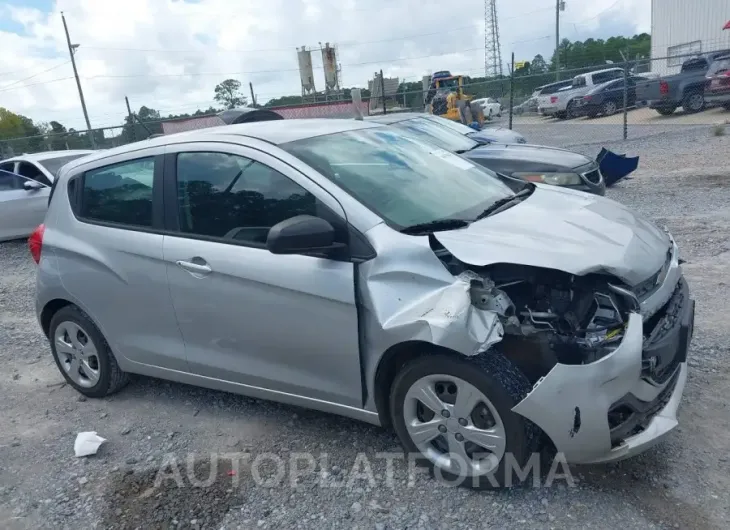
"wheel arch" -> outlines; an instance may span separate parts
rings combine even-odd
[[[373,395],[377,412],[382,426],[388,428],[392,427],[392,421],[390,414],[389,402],[392,385],[400,369],[409,362],[417,358],[438,353],[450,355],[463,358],[463,354],[447,348],[423,341],[406,341],[391,346],[384,352],[379,361],[376,369],[373,386],[374,390]]]
[[[50,325],[54,315],[63,308],[72,305],[77,305],[67,299],[57,298],[51,300],[45,304],[41,312],[39,320],[40,320],[41,327],[46,337],[49,338],[50,329]]]

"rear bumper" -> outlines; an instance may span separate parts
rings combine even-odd
[[[677,260],[676,249],[665,281],[642,305],[642,313],[658,306],[658,310],[644,314],[632,313],[621,344],[611,353],[595,362],[583,365],[556,364],[549,373],[537,382],[530,393],[512,410],[537,424],[550,437],[558,452],[564,453],[567,462],[584,464],[616,461],[636,455],[660,441],[678,425],[677,412],[687,377],[686,355],[693,332],[694,306]],[[649,339],[644,340],[645,326],[652,327]],[[662,337],[654,337],[658,328]],[[675,312],[670,308],[675,303]]]

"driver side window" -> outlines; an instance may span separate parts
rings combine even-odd
[[[180,229],[185,234],[225,240],[251,246],[264,247],[270,228],[279,222],[298,215],[309,215],[323,217],[334,225],[337,233],[337,226],[328,210],[322,206],[312,194],[281,173],[262,163],[240,156],[217,152],[184,152],[177,155],[176,165],[178,209]]]
[[[30,163],[24,162],[20,162],[18,169],[18,174],[28,178],[36,181],[49,187],[51,184],[50,180],[34,165]]]

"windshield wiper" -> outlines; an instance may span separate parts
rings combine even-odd
[[[483,146],[480,143],[475,141],[475,145],[467,149],[463,149],[455,151],[456,154],[462,154],[473,150],[473,149]]]
[[[526,188],[513,195],[499,199],[483,211],[475,220],[479,220],[494,214],[518,203],[531,194],[533,190],[532,188]]]
[[[426,234],[438,231],[452,230],[468,226],[471,222],[461,219],[448,219],[440,219],[428,222],[411,225],[400,229],[401,233],[412,235],[417,235]]]

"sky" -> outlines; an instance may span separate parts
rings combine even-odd
[[[338,62],[342,65],[341,87],[366,87],[374,72],[382,69],[386,77],[398,77],[403,81],[418,81],[423,76],[442,69],[475,77],[484,73],[484,0],[462,0],[455,3],[437,0],[0,0],[0,106],[42,122],[57,121],[69,128],[86,129],[61,19],[64,12],[73,45],[79,44],[75,57],[92,127],[120,126],[126,114],[125,95],[134,110],[144,105],[161,111],[162,115],[190,112],[213,105],[214,86],[226,78],[238,79],[246,89],[252,82],[259,104],[278,96],[300,94],[301,88],[297,66],[296,47],[316,47],[327,42],[338,45]],[[561,14],[560,37],[575,40],[650,32],[651,0],[566,0],[566,10]],[[555,0],[496,0],[503,63],[514,51],[517,61],[530,60],[539,52],[549,61],[555,43]],[[315,84],[319,90],[325,85],[320,53],[313,53]]]

